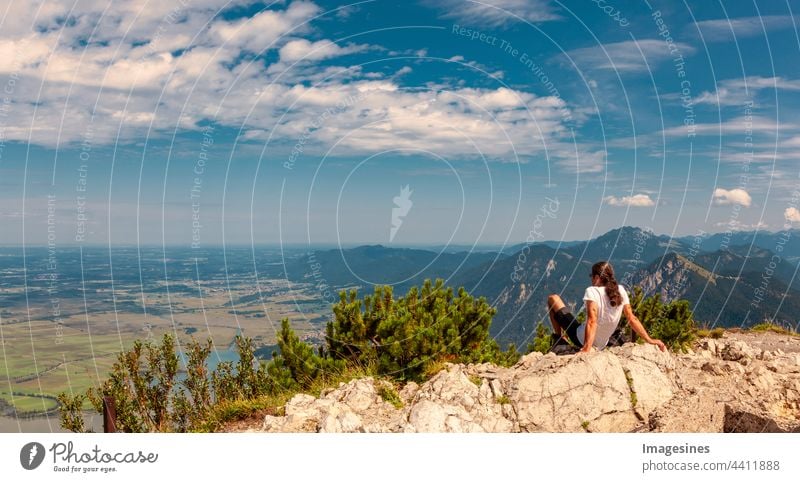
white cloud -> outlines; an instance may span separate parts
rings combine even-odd
[[[568,51],[565,56],[574,61],[580,69],[588,69],[614,70],[622,72],[640,72],[655,68],[658,63],[669,59],[673,56],[668,45],[663,40],[651,39],[644,39],[605,44]],[[687,44],[675,42],[675,45],[684,56],[694,53],[695,49]]]
[[[347,84],[313,87],[296,86],[279,96],[278,104],[291,106],[283,121],[276,126],[272,134],[297,140],[328,108],[332,113],[313,131],[310,141],[329,146],[336,144],[336,154],[365,153],[388,149],[430,150],[453,156],[474,156],[514,162],[516,153],[523,161],[531,156],[543,154],[546,145],[551,156],[561,161],[565,156],[574,157],[574,147],[567,143],[569,131],[562,123],[566,106],[562,99],[550,97],[541,97],[507,88],[491,89],[464,88],[451,90],[442,89],[424,92],[403,89],[392,81],[361,81]],[[335,106],[344,104],[350,104],[341,110]]]
[[[110,10],[105,0],[79,2],[69,22],[64,20],[69,8],[47,3],[14,2],[8,15],[15,14],[13,26],[0,30],[0,74],[18,74],[8,113],[16,120],[2,129],[3,139],[49,146],[80,143],[90,133],[94,145],[142,141],[144,135],[169,136],[177,129],[196,129],[208,122],[243,130],[239,140],[260,143],[270,136],[277,149],[295,144],[310,128],[304,153],[323,153],[333,146],[334,154],[373,153],[382,149],[423,149],[453,156],[475,156],[504,161],[547,159],[572,172],[602,172],[605,166],[605,152],[585,145],[573,146],[565,118],[580,126],[587,116],[555,96],[539,96],[513,88],[430,87],[427,92],[402,88],[397,78],[411,69],[401,66],[395,75],[363,71],[361,66],[318,64],[323,61],[379,46],[339,45],[326,39],[307,40],[308,33],[318,33],[309,22],[322,11],[310,2],[296,1],[263,11],[249,19],[225,19],[219,9],[251,2],[229,3],[225,0],[162,1],[132,0]],[[21,22],[36,26],[37,32],[14,28]],[[254,55],[270,49],[271,64]],[[311,124],[325,116],[315,128]]]
[[[769,31],[790,28],[794,25],[791,16],[765,16],[732,18],[708,20],[696,22],[696,28],[690,25],[686,28],[692,32],[697,33],[698,29],[702,35],[702,39],[707,42],[730,41],[738,41],[744,38],[760,35],[764,35]]]
[[[800,210],[795,207],[790,207],[785,209],[784,213],[784,217],[786,221],[793,223],[800,223]]]
[[[155,4],[133,0],[106,12],[107,2],[80,2],[72,13],[73,22],[62,20],[69,10],[46,3],[36,16],[37,3],[14,3],[11,12],[36,26],[39,32],[25,34],[4,26],[0,33],[0,72],[17,77],[7,113],[17,121],[3,128],[2,135],[6,141],[30,142],[51,147],[80,142],[89,134],[95,144],[139,139],[148,132],[154,136],[179,128],[194,129],[208,119],[231,127],[247,127],[263,131],[271,130],[288,107],[294,109],[283,121],[306,114],[336,103],[338,99],[357,90],[372,74],[364,74],[359,67],[318,66],[313,62],[289,65],[303,58],[316,62],[370,48],[363,45],[338,45],[325,39],[314,42],[294,36],[310,31],[309,20],[321,10],[311,2],[295,1],[277,10],[265,10],[248,19],[224,20],[218,15],[220,8],[249,3],[223,0],[166,1]],[[250,62],[253,53],[271,49],[277,52],[279,61],[270,65],[260,61]],[[321,85],[316,88],[294,88],[301,82]],[[346,88],[338,83],[359,80]]]
[[[175,127],[192,128],[217,114],[221,123],[232,123],[242,119],[252,105],[254,93],[277,93],[273,79],[266,78],[263,65],[247,63],[243,52],[278,48],[292,39],[291,35],[307,30],[305,24],[319,9],[311,3],[296,0],[282,10],[265,10],[250,19],[226,21],[219,14],[222,9],[247,4],[252,1],[195,0],[191,2],[132,0],[110,8],[107,2],[96,0],[75,3],[74,9],[49,2],[13,2],[5,23],[0,32],[0,73],[17,78],[7,106],[8,114],[17,121],[3,130],[4,139],[49,145],[80,142],[90,131],[95,144],[112,143],[118,134],[123,140],[140,138],[152,124],[154,134]],[[213,100],[224,101],[218,113]]]
[[[721,188],[716,188],[713,193],[713,201],[715,205],[739,205],[744,207],[748,207],[752,204],[752,199],[750,195],[746,190],[739,188],[728,190]]]
[[[187,28],[196,27],[197,13],[214,14],[224,9],[250,4],[253,0],[194,0],[190,2],[171,0],[155,2],[148,0],[128,0],[112,6],[104,0],[85,0],[77,2],[55,2],[44,0],[29,0],[24,2],[8,1],[3,2],[4,21],[0,36],[8,38],[23,38],[35,32],[47,36],[51,34],[61,35],[61,41],[66,44],[74,44],[76,40],[91,38],[99,42],[118,40],[124,37],[126,41],[146,41],[153,37],[155,32],[173,35]]]
[[[743,136],[747,130],[752,131],[754,135],[763,134],[769,134],[776,135],[783,131],[800,127],[800,124],[785,122],[778,122],[774,119],[760,116],[752,116],[749,118],[742,116],[724,121],[720,123],[699,123],[692,126],[693,132],[698,136],[715,136],[731,134]],[[663,134],[666,136],[687,136],[687,126],[681,125],[664,129]]]
[[[436,2],[426,1],[430,5],[444,11],[442,17],[468,23],[472,25],[479,25],[489,27],[500,27],[520,22],[520,19],[535,23],[557,20],[561,18],[554,10],[549,1],[545,0],[441,0]]]
[[[599,173],[605,170],[607,154],[605,150],[599,149],[594,149],[588,145],[576,145],[568,143],[549,144],[547,151],[551,159],[556,159],[556,164],[565,171],[572,173]]]
[[[614,196],[606,196],[603,200],[607,205],[618,207],[651,207],[655,205],[655,202],[651,199],[649,195],[643,194],[638,194],[631,196],[624,196],[619,198]]]
[[[749,101],[753,101],[758,93],[765,90],[771,90],[800,91],[800,80],[792,80],[780,77],[770,77],[746,76],[748,77],[723,80],[718,83],[716,91],[704,91],[694,99],[694,104],[708,104],[724,106],[742,106]]]
[[[304,23],[319,12],[319,7],[310,2],[294,1],[285,11],[265,10],[258,13],[252,17],[240,19],[228,22],[223,21],[214,23],[211,29],[212,34],[217,36],[229,46],[252,52],[260,52],[270,47],[284,35],[294,30],[301,29],[293,34],[301,33]]]
[[[764,230],[769,228],[768,224],[760,221],[753,223],[744,223],[736,219],[732,219],[728,221],[714,223],[716,227],[732,231],[743,231]]]
[[[493,68],[478,62],[472,60],[468,61],[461,55],[456,55],[447,59],[448,62],[457,63],[466,67],[469,67],[474,70],[481,73],[481,75],[490,76],[496,79],[500,79],[504,78],[505,74],[503,71],[493,71]]]
[[[365,50],[369,46],[363,45],[350,45],[342,47],[328,40],[322,40],[315,42],[311,42],[305,39],[297,39],[286,43],[279,51],[281,61],[288,63],[300,61],[317,61],[349,54]]]

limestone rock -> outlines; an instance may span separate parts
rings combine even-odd
[[[318,399],[306,394],[295,395],[285,406],[283,416],[266,416],[261,424],[251,429],[272,432],[523,432],[604,432],[621,431],[716,432],[761,431],[800,432],[800,342],[791,337],[769,338],[770,334],[726,334],[723,338],[700,340],[692,353],[678,354],[662,352],[652,345],[629,344],[596,352],[561,355],[533,353],[523,356],[513,367],[507,368],[486,364],[450,365],[421,385],[411,382],[397,391],[404,405],[399,409],[381,398],[380,384],[389,383],[368,378],[356,380],[325,391]]]
[[[450,365],[447,369],[440,372],[422,386],[413,399],[408,421],[415,432],[506,432],[511,431],[514,423],[504,417],[502,406],[496,399],[488,383],[482,383],[479,388],[467,375],[462,365]]]
[[[731,361],[740,361],[752,358],[754,357],[754,351],[746,344],[739,341],[735,341],[721,345],[718,351],[721,359]]]
[[[616,428],[622,432],[633,428],[635,419],[631,402],[631,394],[620,359],[608,350],[597,353],[565,356],[555,360],[544,357],[527,369],[518,370],[510,381],[510,399],[516,410],[521,431],[542,431],[547,432],[582,431],[583,422],[596,423],[606,415],[629,411],[630,416]]]
[[[628,376],[630,388],[633,393],[632,397],[635,401],[634,408],[641,419],[647,419],[652,411],[673,397],[676,387],[670,376],[675,368],[675,359],[668,353],[662,352],[651,345],[631,345],[621,347],[620,353],[627,356],[620,357],[622,365]]]

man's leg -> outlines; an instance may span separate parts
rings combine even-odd
[[[554,334],[562,337],[562,329],[561,325],[557,322],[555,316],[555,312],[566,306],[560,296],[556,294],[550,294],[547,299],[548,309],[548,313],[553,329]]]

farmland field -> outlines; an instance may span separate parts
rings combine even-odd
[[[193,340],[212,339],[215,350],[227,353],[237,333],[242,333],[268,352],[276,342],[275,334],[281,319],[288,318],[296,332],[305,340],[318,343],[331,313],[330,306],[311,283],[290,282],[281,276],[281,260],[301,253],[263,249],[256,251],[249,248],[195,252],[157,248],[67,249],[50,254],[44,248],[0,248],[0,414],[7,417],[57,414],[56,396],[61,392],[82,392],[104,380],[119,352],[130,347],[135,340],[158,340],[165,333],[173,333],[181,345]]]

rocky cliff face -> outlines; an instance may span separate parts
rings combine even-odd
[[[316,398],[298,394],[286,404],[284,417],[267,416],[260,425],[250,426],[249,431],[374,432],[623,432],[638,431],[691,432],[800,432],[800,339],[772,333],[760,334],[727,334],[724,338],[701,340],[693,352],[678,355],[661,352],[651,345],[628,345],[588,354],[564,355],[530,353],[509,369],[490,365],[451,365],[422,385],[408,383],[398,394],[403,403],[399,409],[385,400],[388,388],[385,382],[367,378],[347,383]]]

